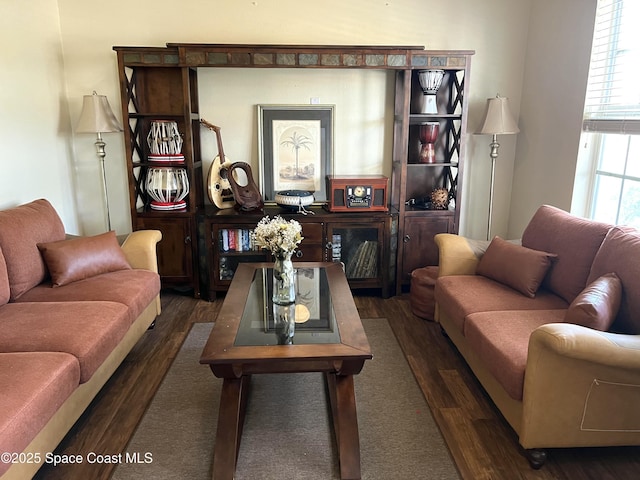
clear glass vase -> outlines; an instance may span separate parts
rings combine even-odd
[[[273,305],[274,322],[278,344],[292,344],[295,330],[295,308],[296,290],[295,286],[296,282],[295,273],[291,259],[291,254],[276,255],[273,270],[273,293],[272,297]]]
[[[293,344],[293,339],[295,331],[295,303],[291,303],[288,305],[280,305],[273,302],[274,325],[278,344],[283,345],[288,345]]]
[[[281,255],[276,255],[273,270],[273,291],[272,300],[275,305],[290,305],[295,303],[296,294],[295,287],[295,272],[291,258],[292,253]]]

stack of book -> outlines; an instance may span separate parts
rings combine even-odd
[[[221,229],[219,232],[219,250],[222,252],[234,252],[255,251],[261,249],[255,243],[253,232],[253,230],[247,229]]]
[[[340,262],[341,260],[341,235],[339,234],[333,234],[332,237],[332,261],[335,262]]]
[[[373,278],[377,277],[378,249],[378,245],[377,241],[363,241],[357,248],[347,263],[346,268],[346,274],[347,278]]]

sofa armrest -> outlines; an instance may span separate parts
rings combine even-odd
[[[435,234],[435,242],[439,250],[439,276],[452,275],[471,275],[475,274],[477,265],[482,255],[488,246],[490,242],[473,240],[458,235],[445,233]]]
[[[538,328],[532,333],[529,344],[529,354],[534,354],[540,350],[550,350],[561,356],[590,362],[596,365],[625,369],[640,369],[640,335],[628,335],[603,332],[578,325],[566,323],[558,323],[544,325]]]
[[[128,261],[132,268],[136,268],[149,270],[158,273],[156,246],[158,242],[162,239],[162,233],[157,230],[140,230],[130,233],[122,245],[122,249]]]
[[[520,442],[524,448],[536,448],[577,446],[637,445],[640,440],[640,410],[636,407],[640,401],[640,335],[624,335],[598,331],[566,322],[539,326],[530,336],[524,386],[522,424],[520,432]]]

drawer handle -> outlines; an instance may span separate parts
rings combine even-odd
[[[408,234],[404,236],[403,241],[404,243],[408,243],[411,239],[409,235]]]
[[[184,241],[185,244],[189,244],[191,241],[191,237],[189,236],[187,236]]]
[[[303,256],[303,252],[299,250],[296,250],[295,254],[296,258],[301,258]]]

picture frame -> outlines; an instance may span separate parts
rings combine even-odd
[[[334,105],[258,105],[259,180],[264,203],[274,203],[276,192],[288,190],[300,190],[313,192],[315,204],[327,203],[327,195],[325,181],[326,175],[332,174],[334,157],[333,146]]]

